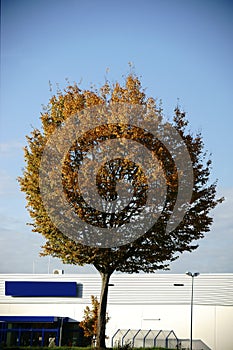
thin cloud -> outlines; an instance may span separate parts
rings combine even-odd
[[[15,155],[23,152],[22,149],[23,151],[24,144],[18,141],[9,141],[11,142],[0,143],[0,156],[5,157],[15,156]]]
[[[0,196],[11,195],[16,195],[20,192],[19,190],[19,186],[16,178],[10,174],[3,170],[4,171],[0,171]]]

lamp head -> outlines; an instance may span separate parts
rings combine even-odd
[[[186,272],[186,275],[193,277],[197,277],[200,273],[198,272],[188,272],[190,271]]]

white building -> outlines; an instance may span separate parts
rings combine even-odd
[[[91,295],[99,296],[101,284],[99,274],[83,274],[67,275],[61,274],[45,275],[27,274],[7,275],[0,275],[0,330],[1,340],[5,342],[32,345],[36,338],[39,345],[47,343],[49,337],[56,336],[57,345],[62,332],[63,343],[69,341],[74,344],[78,336],[77,321],[82,321],[84,308],[90,303]],[[175,347],[175,334],[182,341],[180,347],[187,349],[189,345],[190,331],[191,299],[191,288],[192,278],[184,274],[117,274],[111,275],[108,300],[108,313],[110,317],[106,332],[108,336],[107,345],[112,346],[118,341],[122,342],[133,341],[135,346],[152,346],[157,341],[156,345],[160,345],[160,339],[169,340],[166,345]],[[194,279],[193,320],[193,349],[233,350],[233,336],[232,332],[233,320],[233,274],[202,274]],[[195,340],[202,340],[202,344]]]

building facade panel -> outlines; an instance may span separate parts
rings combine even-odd
[[[111,277],[109,290],[108,309],[110,320],[107,326],[108,343],[110,347],[112,338],[118,329],[131,329],[144,331],[153,330],[173,330],[180,339],[188,339],[190,334],[190,316],[191,278],[185,275],[177,274],[159,274],[115,274]],[[68,342],[70,337],[77,343],[77,329],[70,330],[82,319],[85,306],[90,305],[91,295],[98,297],[100,293],[101,281],[98,274],[78,275],[0,275],[0,322],[2,316],[1,328],[5,317],[53,317],[54,321],[49,327],[55,327],[53,332],[58,342],[61,322],[65,322],[64,327],[71,336],[66,338]],[[233,321],[233,274],[203,274],[194,279],[193,338],[202,340],[211,350],[233,350],[233,338],[231,332]],[[26,296],[22,297],[6,295],[6,282],[18,282],[59,282],[76,284],[78,292],[76,297],[58,296],[54,297],[42,296]],[[41,334],[34,332],[42,341],[48,342],[49,332],[48,323]],[[8,337],[13,334],[9,329]],[[28,332],[25,336],[28,342]]]

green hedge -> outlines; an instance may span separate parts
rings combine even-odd
[[[28,346],[30,347],[5,347],[2,349],[7,350],[46,350],[50,350],[53,348],[45,347],[32,347]],[[63,346],[65,347],[56,347],[52,349],[67,350],[95,350],[95,348],[91,347],[69,347]],[[155,348],[130,348],[133,350],[169,350],[164,348],[158,347]],[[124,347],[116,347],[118,348],[113,348],[113,350],[124,350]],[[112,350],[112,348],[108,348],[107,350]],[[168,349],[171,350],[173,349]],[[174,348],[173,350],[175,350]]]

